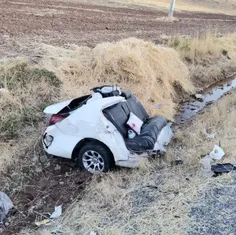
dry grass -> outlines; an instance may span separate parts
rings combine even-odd
[[[169,39],[168,45],[176,49],[180,54],[183,60],[187,65],[190,71],[191,79],[196,86],[202,88],[213,83],[218,80],[224,79],[226,71],[236,71],[236,34],[232,34],[221,37],[218,37],[209,33],[203,37],[187,38],[173,38]]]
[[[22,152],[23,146],[32,146],[32,141],[35,142],[35,137],[34,133],[39,131],[39,124],[42,119],[42,110],[48,102],[51,102],[58,94],[59,81],[53,73],[46,70],[34,68],[30,68],[27,61],[23,59],[19,59],[17,60],[0,62],[0,86],[9,92],[0,92],[0,137],[1,154],[0,159],[1,161],[0,172],[5,168],[7,164],[10,164],[13,159],[17,159],[16,157],[17,153]],[[25,142],[22,143],[21,138],[25,138]]]
[[[191,204],[201,192],[208,189],[210,183],[216,183],[218,179],[206,178],[202,178],[199,166],[199,162],[201,155],[210,152],[215,144],[221,141],[222,148],[225,150],[226,154],[223,161],[228,162],[235,162],[235,142],[236,138],[234,126],[236,126],[236,94],[233,93],[221,99],[214,107],[207,110],[196,118],[188,128],[184,128],[177,131],[175,139],[169,149],[167,156],[167,163],[161,163],[156,160],[150,162],[148,166],[140,169],[132,170],[118,170],[102,176],[94,176],[93,180],[84,194],[82,200],[75,202],[53,226],[44,230],[41,230],[36,233],[41,235],[53,231],[57,228],[64,234],[85,234],[90,231],[99,231],[102,235],[145,234],[186,234],[189,228],[189,213]],[[173,167],[168,166],[168,162],[180,156],[184,161],[185,165]],[[216,139],[208,139],[204,134],[206,130],[212,133],[216,133]],[[224,180],[231,180],[230,176],[225,176]]]
[[[48,228],[39,230],[38,234],[49,234],[57,228],[61,230],[63,234],[84,234],[90,231],[99,231],[102,235],[143,234],[184,234],[188,228],[189,212],[189,202],[193,201],[201,190],[205,190],[212,179],[206,179],[202,177],[198,163],[202,155],[212,150],[213,145],[221,141],[222,146],[226,153],[224,161],[233,161],[235,152],[235,131],[232,127],[236,126],[236,96],[233,92],[231,95],[223,98],[217,105],[201,114],[187,128],[177,130],[173,141],[169,148],[165,162],[154,160],[142,168],[133,170],[127,169],[118,170],[105,175],[95,176],[83,195],[83,199],[72,204],[58,221]],[[126,89],[131,89],[153,113],[152,104],[164,104],[163,109],[157,112],[171,118],[175,112],[178,95],[175,89],[190,92],[194,89],[189,79],[188,69],[175,50],[157,46],[151,43],[135,39],[127,39],[116,43],[103,43],[92,49],[85,47],[70,46],[66,49],[44,45],[44,49],[47,53],[42,61],[41,65],[55,72],[62,83],[58,94],[59,83],[54,74],[45,69],[41,70],[29,67],[24,61],[2,63],[0,71],[0,85],[11,92],[0,95],[1,113],[0,131],[1,135],[0,147],[4,146],[1,155],[1,164],[5,159],[9,163],[12,158],[18,156],[20,151],[26,155],[39,138],[41,114],[42,108],[55,99],[60,100],[70,97],[74,97],[88,93],[91,87],[102,84],[117,84]],[[210,69],[209,62],[213,59],[222,61],[226,59],[227,65],[223,68],[229,68],[234,65],[235,37],[217,38],[208,36],[202,42],[200,39],[188,40],[189,51],[181,47],[182,39],[175,47],[181,54],[182,58],[188,57],[192,62],[186,62],[189,67],[203,66],[203,61]],[[186,163],[182,166],[170,167],[169,161],[181,157]],[[218,134],[215,140],[209,139],[204,135],[205,131]],[[206,85],[211,82],[206,79],[202,79],[202,84]],[[192,80],[196,82],[194,75],[191,69]],[[226,55],[222,55],[222,49],[227,51]],[[24,143],[20,142],[24,137]]]
[[[175,112],[176,102],[178,97],[176,91],[191,92],[194,90],[189,78],[188,70],[186,66],[180,59],[179,55],[172,49],[154,45],[156,44],[133,38],[132,38],[113,43],[106,43],[98,44],[95,48],[91,49],[87,47],[74,47],[70,49],[64,49],[44,45],[48,53],[41,64],[48,69],[54,71],[57,75],[63,81],[65,96],[74,97],[88,93],[90,88],[98,85],[111,84],[118,85],[123,89],[131,90],[142,102],[151,114],[160,114],[172,119]],[[152,107],[157,104],[162,104],[164,108],[158,111]]]
[[[222,13],[235,15],[236,13],[235,12],[236,2],[235,0],[231,0],[227,1],[226,0],[222,1],[212,0],[213,1],[204,0],[200,0],[196,1],[192,0],[180,0],[176,1],[176,10],[195,11],[201,12],[216,13]],[[169,9],[170,4],[170,0],[133,0],[119,0],[121,1],[130,4],[138,4],[144,6],[148,6],[160,8],[165,9]]]

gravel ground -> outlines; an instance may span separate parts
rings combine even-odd
[[[191,229],[188,233],[188,235],[198,235],[202,234],[207,235],[236,235],[236,196],[236,181],[224,178],[219,180],[215,183],[209,184],[209,189],[201,194],[198,199],[193,205],[191,209],[190,215],[191,219],[190,227]]]

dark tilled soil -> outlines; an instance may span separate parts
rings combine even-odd
[[[16,209],[11,210],[5,221],[6,227],[1,229],[0,230],[0,234],[9,235],[17,234],[22,228],[29,228],[33,229],[38,227],[34,223],[50,217],[49,213],[53,213],[55,205],[56,206],[62,205],[63,211],[75,200],[80,200],[83,194],[83,191],[90,180],[91,176],[89,173],[80,171],[73,161],[50,157],[45,164],[35,163],[28,166],[23,166],[21,172],[14,170],[18,167],[9,168],[7,173],[0,180],[0,188],[4,190],[9,196],[13,202]]]
[[[89,4],[85,2],[72,2],[52,0],[45,1],[27,0],[20,0],[18,1],[0,1],[0,50],[1,56],[15,56],[27,53],[27,46],[23,49],[19,46],[26,43],[41,42],[57,45],[63,45],[69,43],[75,43],[81,45],[93,46],[100,42],[116,40],[132,36],[158,42],[161,35],[192,35],[201,34],[207,31],[211,31],[220,33],[235,32],[236,17],[227,15],[187,12],[178,12],[174,15],[180,20],[177,22],[166,22],[161,19],[167,15],[167,12],[151,8],[132,6],[120,5],[110,2],[107,5]]]

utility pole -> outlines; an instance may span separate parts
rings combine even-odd
[[[175,5],[175,1],[177,0],[171,0],[170,5],[169,13],[168,14],[168,18],[172,18],[173,16]]]

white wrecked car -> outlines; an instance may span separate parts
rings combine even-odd
[[[75,160],[83,168],[91,173],[100,172],[107,172],[115,165],[127,167],[136,167],[151,154],[164,151],[172,136],[171,124],[163,117],[150,117],[140,102],[129,92],[121,92],[120,88],[111,86],[104,86],[91,89],[95,93],[49,106],[44,110],[48,120],[48,125],[42,140],[45,151],[49,154]]]

